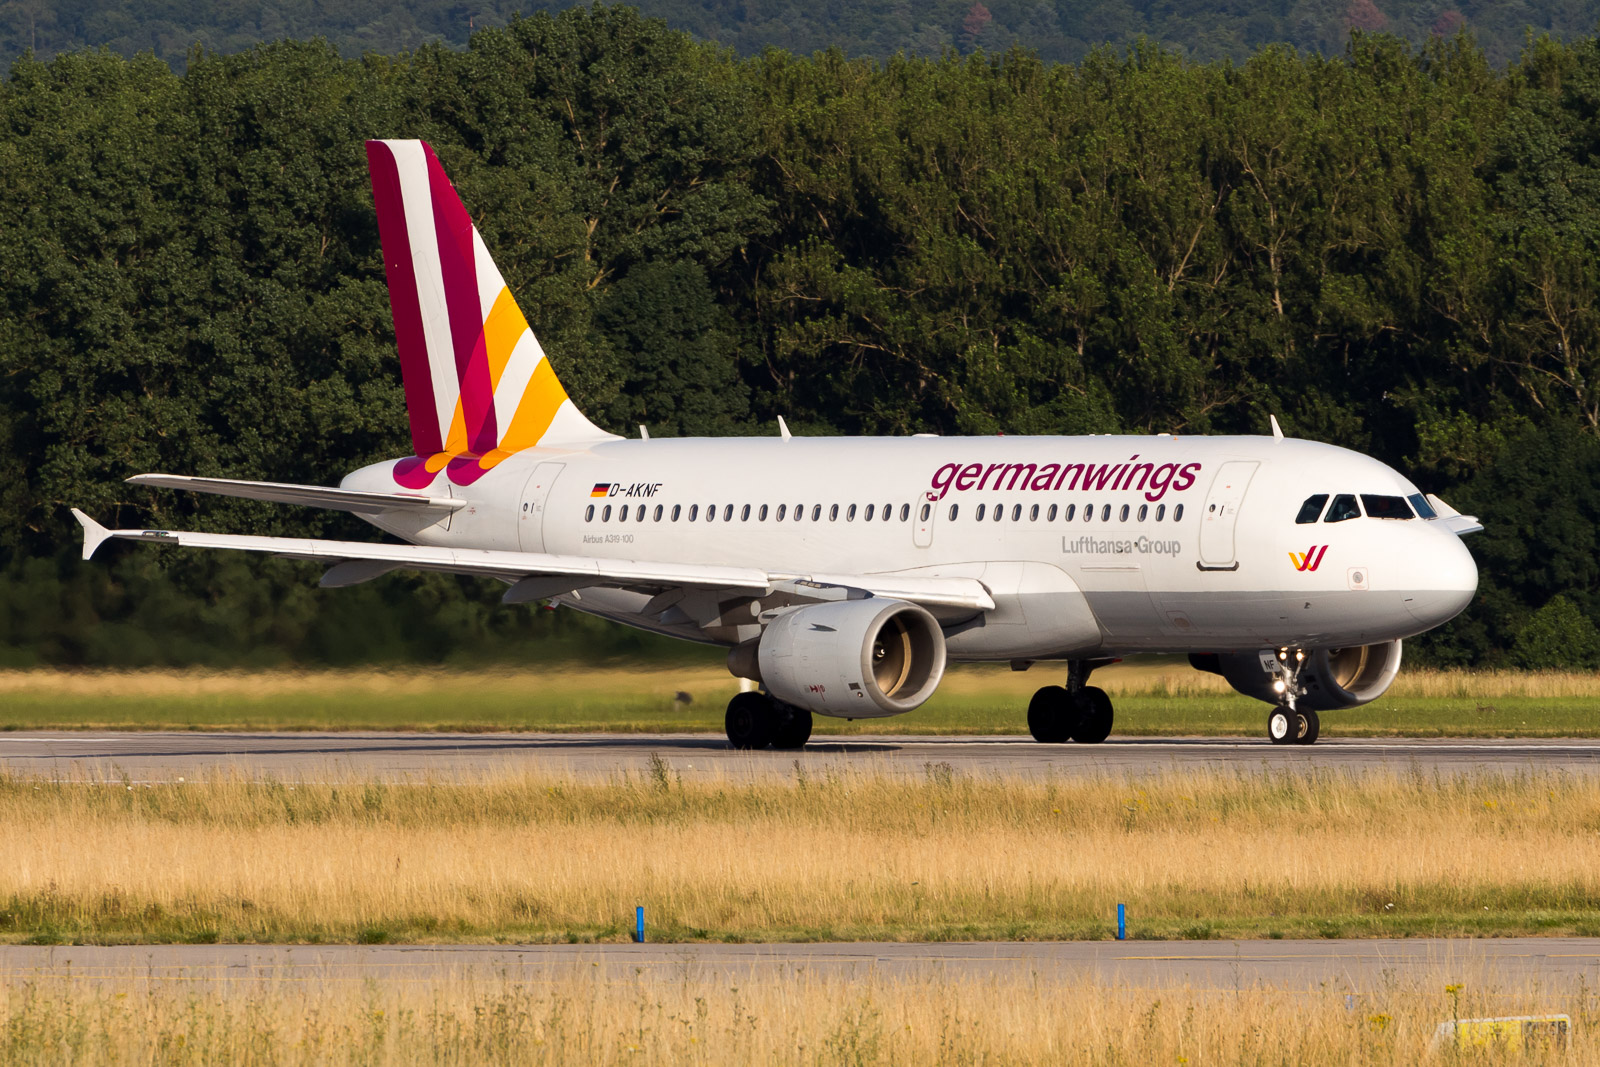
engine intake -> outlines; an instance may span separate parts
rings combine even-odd
[[[947,657],[943,633],[933,616],[917,605],[897,600],[868,598],[811,605],[781,614],[766,627],[754,652],[759,678],[775,698],[816,713],[849,718],[881,717],[909,712],[928,700],[941,680]],[[736,657],[748,668],[749,657],[736,648],[729,657],[736,674],[749,674],[735,666]]]
[[[1321,711],[1355,707],[1374,701],[1387,690],[1398,673],[1401,662],[1401,641],[1396,640],[1371,645],[1309,651],[1298,680],[1305,692],[1296,703],[1300,709]],[[1269,703],[1278,703],[1278,696],[1272,685],[1279,676],[1263,666],[1276,654],[1263,652],[1192,654],[1189,662],[1198,669],[1221,675],[1238,692]]]

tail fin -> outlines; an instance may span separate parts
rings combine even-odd
[[[366,142],[415,456],[396,467],[396,479],[409,488],[425,488],[443,468],[454,483],[468,485],[511,453],[540,444],[580,445],[614,437],[590,423],[568,398],[437,158],[425,142],[413,139]]]

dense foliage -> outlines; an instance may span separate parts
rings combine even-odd
[[[1414,43],[1471,31],[1497,68],[1518,57],[1529,33],[1569,38],[1595,30],[1597,15],[1590,0],[1173,0],[855,0],[850,3],[807,4],[784,0],[638,0],[637,8],[671,26],[753,57],[769,47],[804,55],[834,47],[851,57],[940,56],[947,49],[995,54],[1020,45],[1050,62],[1079,62],[1097,45],[1129,46],[1143,37],[1196,61],[1244,60],[1255,50],[1273,42],[1331,55],[1342,51],[1351,30],[1392,33]],[[230,54],[270,40],[324,37],[347,58],[373,51],[389,55],[434,42],[464,48],[473,30],[506,25],[517,13],[554,12],[573,6],[577,0],[284,0],[269,4],[250,0],[8,0],[0,5],[0,56],[8,60],[29,50],[44,59],[62,51],[106,47],[126,57],[148,51],[182,71],[193,47]]]
[[[1269,46],[1242,64],[1197,64],[1149,45],[1052,66],[1031,55],[851,62],[838,53],[741,59],[616,7],[515,20],[475,35],[470,48],[348,60],[327,44],[286,42],[230,56],[198,55],[181,77],[157,59],[85,52],[18,62],[0,89],[0,320],[0,542],[0,644],[15,661],[164,662],[495,655],[579,621],[494,606],[494,590],[433,576],[320,593],[303,565],[111,548],[90,568],[73,559],[69,503],[126,522],[365,536],[349,519],[281,507],[133,491],[121,479],[150,469],[331,483],[353,466],[408,450],[362,141],[369,136],[424,136],[438,151],[576,400],[619,431],[648,420],[654,435],[765,431],[780,413],[801,433],[1261,432],[1273,412],[1289,433],[1360,448],[1396,465],[1490,526],[1472,542],[1484,569],[1481,601],[1462,620],[1415,647],[1442,662],[1544,662],[1566,628],[1587,657],[1600,610],[1600,41],[1536,42],[1504,73],[1464,36],[1413,48],[1393,36],[1358,34],[1336,59]]]

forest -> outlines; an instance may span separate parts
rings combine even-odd
[[[1079,62],[1101,44],[1124,49],[1143,38],[1195,61],[1246,60],[1254,50],[1273,43],[1325,54],[1340,54],[1351,30],[1392,33],[1418,45],[1429,39],[1470,31],[1497,69],[1518,58],[1530,35],[1570,39],[1595,31],[1600,19],[1591,0],[1184,0],[858,0],[813,4],[785,0],[638,0],[637,9],[703,41],[718,42],[749,58],[771,47],[802,56],[835,47],[849,57],[940,56],[946,51],[999,53],[1023,46],[1048,62]],[[581,0],[210,0],[3,0],[0,4],[0,58],[6,62],[29,51],[42,60],[61,52],[104,47],[127,58],[148,51],[182,72],[194,48],[227,54],[275,40],[324,38],[348,59],[370,52],[390,55],[435,43],[463,49],[474,30],[505,26],[516,14],[557,13]]]
[[[1502,69],[1466,33],[1422,42],[1358,31],[1338,56],[1267,45],[1242,62],[1199,62],[1148,42],[1053,64],[1030,52],[855,60],[838,51],[741,57],[621,6],[538,14],[475,32],[469,46],[347,58],[328,42],[283,41],[228,55],[196,52],[181,75],[155,56],[83,51],[15,62],[0,90],[0,577],[0,663],[113,665],[433,662],[584,653],[655,654],[659,646],[568,613],[499,607],[497,586],[437,576],[395,576],[347,590],[317,590],[310,565],[122,546],[82,565],[69,505],[121,524],[371,537],[348,516],[131,488],[122,479],[148,470],[333,484],[351,467],[409,451],[363,140],[422,136],[434,145],[570,392],[593,419],[630,436],[769,434],[779,414],[800,434],[1262,433],[1275,413],[1288,433],[1374,453],[1488,527],[1470,540],[1483,576],[1478,600],[1456,623],[1408,644],[1408,659],[1445,665],[1600,667],[1600,41],[1537,39]]]

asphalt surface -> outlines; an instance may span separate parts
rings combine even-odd
[[[610,981],[734,982],[794,978],[921,980],[1035,980],[1101,987],[1153,988],[1172,987],[1226,991],[1262,987],[1358,994],[1395,989],[1436,991],[1458,981],[1478,992],[1561,992],[1600,981],[1600,939],[1511,938],[1484,940],[1437,940],[976,943],[910,943],[479,946],[269,946],[201,945],[119,946],[0,946],[0,981],[58,978],[141,984],[181,983],[235,987],[252,983],[431,982],[458,980],[544,982],[594,973]]]
[[[1325,739],[1312,746],[1273,746],[1263,738],[1114,738],[1101,745],[1042,745],[1021,737],[939,737],[893,736],[822,739],[800,751],[734,752],[720,736],[701,734],[621,735],[589,734],[268,733],[140,732],[114,733],[18,732],[0,734],[0,771],[26,776],[157,781],[235,774],[309,780],[325,777],[440,779],[531,769],[595,778],[645,771],[655,754],[683,777],[793,777],[797,760],[809,774],[852,769],[924,774],[930,765],[948,764],[957,774],[1124,774],[1200,768],[1250,770],[1307,768],[1436,773],[1537,770],[1600,773],[1600,741],[1468,739],[1451,740]]]

